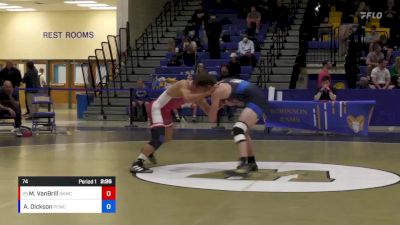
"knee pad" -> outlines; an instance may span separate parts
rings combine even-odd
[[[240,122],[235,123],[235,124],[232,130],[232,133],[234,140],[235,143],[238,144],[241,142],[246,141],[246,138],[245,133],[246,133],[248,129],[247,124],[244,123],[239,121]]]
[[[151,141],[147,144],[151,145],[156,151],[163,143],[165,138],[165,127],[155,127],[151,129]]]

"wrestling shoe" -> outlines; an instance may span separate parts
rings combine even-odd
[[[250,170],[250,172],[254,172],[258,171],[258,167],[256,163],[254,162],[252,163],[248,163],[248,166]]]
[[[154,171],[150,169],[145,167],[144,162],[143,160],[139,159],[135,161],[132,165],[130,169],[130,172],[135,174],[138,173],[151,173]]]
[[[151,153],[148,157],[148,160],[153,164],[157,164],[158,163],[156,158],[153,152],[152,155]]]

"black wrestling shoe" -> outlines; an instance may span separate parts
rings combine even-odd
[[[148,160],[153,164],[157,164],[158,163],[156,158],[153,152],[152,155],[151,153],[148,157]]]
[[[132,165],[130,169],[130,172],[134,174],[139,173],[151,173],[154,171],[150,169],[145,167],[144,162],[144,161],[139,159],[135,161]]]
[[[245,179],[249,176],[250,168],[248,164],[242,164],[244,165],[239,165],[236,169],[227,171],[225,171],[225,179],[232,180],[240,180]]]
[[[258,171],[258,167],[256,163],[257,162],[252,162],[254,163],[248,163],[248,166],[250,170],[250,172],[254,172]]]

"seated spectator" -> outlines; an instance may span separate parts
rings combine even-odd
[[[378,31],[377,33],[377,27],[374,25],[371,26],[371,31],[365,35],[364,43],[368,45],[371,52],[372,48],[372,47],[375,42],[380,41],[380,35]]]
[[[398,56],[397,58],[396,56],[395,62],[390,69],[391,79],[393,84],[397,82],[397,77],[400,77],[400,56]]]
[[[147,89],[146,90],[144,81],[140,80],[138,80],[137,83],[137,87],[134,93],[133,99],[132,102],[132,111],[134,115],[134,118],[137,118],[144,117],[144,120],[147,121],[147,116],[145,104],[150,101],[150,98]]]
[[[388,89],[390,84],[390,73],[388,69],[386,68],[387,62],[386,60],[382,59],[379,60],[379,65],[372,70],[371,74],[371,78],[373,86],[372,88],[375,89]]]
[[[390,86],[389,89],[400,89],[400,77],[398,77],[396,82],[392,83],[394,84]]]
[[[195,25],[193,21],[191,20],[189,20],[184,30],[184,34],[186,38],[187,37],[192,36],[192,38],[197,37],[198,37],[198,30],[197,30]]]
[[[373,51],[368,53],[366,61],[366,65],[368,66],[368,75],[370,75],[372,70],[377,66],[378,66],[379,62],[379,61],[384,59],[384,55],[382,52],[381,46],[379,44],[375,44],[373,47]]]
[[[21,77],[21,73],[18,69],[14,67],[13,63],[11,61],[7,61],[6,63],[6,67],[0,71],[0,86],[3,86],[3,82],[7,80],[11,82],[15,92],[18,96],[18,92],[15,89],[15,88],[20,86],[22,80]]]
[[[6,67],[0,71],[0,86],[3,86],[3,83],[8,80],[9,81],[12,83],[13,89],[15,93],[12,93],[17,97],[16,100],[19,101],[19,91],[14,88],[16,88],[20,86],[22,80],[21,78],[22,76],[20,71],[15,67],[11,61],[7,61],[6,63]],[[25,98],[26,111],[27,111],[25,115],[29,115],[30,111],[29,112],[29,107],[27,103],[27,98]],[[26,90],[25,93],[26,95]]]
[[[334,101],[336,100],[336,96],[335,94],[336,90],[331,86],[331,83],[328,76],[327,78],[326,75],[322,80],[321,86],[318,88],[314,97],[314,100],[319,101]]]
[[[238,47],[238,52],[240,57],[239,60],[241,64],[241,65],[246,66],[251,65],[252,67],[256,67],[257,63],[257,60],[254,54],[255,50],[253,41],[249,40],[250,39],[246,36],[248,35],[244,35],[243,39],[239,42]]]
[[[228,67],[229,71],[231,77],[239,78],[241,73],[241,65],[239,61],[237,59],[237,54],[235,53],[231,53],[230,55],[230,59]]]
[[[333,68],[331,63],[327,61],[323,61],[322,65],[323,67],[318,76],[317,87],[321,86],[323,78],[326,77],[328,77],[330,82],[332,82],[331,75],[330,77],[329,69]]]
[[[185,66],[194,66],[196,63],[196,59],[197,45],[195,41],[191,41],[190,39],[186,39],[184,43],[183,44],[183,62]]]
[[[21,125],[21,112],[20,105],[18,99],[18,97],[15,92],[12,84],[11,81],[7,80],[5,81],[4,81],[2,86],[0,90],[0,118],[13,118],[14,120],[14,127],[17,128],[16,132],[19,132],[19,129]]]
[[[233,78],[229,72],[229,70],[228,65],[221,65],[220,70],[220,76],[218,80],[220,81],[226,79],[231,79]]]
[[[384,58],[388,61],[390,61],[391,57],[393,53],[393,46],[389,45],[389,44],[386,37],[382,35],[379,41],[377,41],[373,44],[377,44],[380,45],[382,53],[384,54]],[[372,47],[370,47],[370,51],[374,49],[373,48],[374,45],[371,45]]]
[[[371,89],[368,78],[366,77],[361,77],[357,85],[357,89]]]
[[[168,52],[173,53],[177,53],[179,52],[179,48],[177,49],[176,41],[175,38],[171,38],[168,42]]]
[[[207,74],[209,73],[205,67],[206,66],[202,63],[198,63],[196,69],[196,73],[195,73],[196,75]]]
[[[248,28],[251,28],[253,23],[256,27],[256,33],[259,33],[260,28],[261,24],[261,16],[260,12],[258,12],[255,6],[252,6],[250,11],[247,16],[247,24]]]
[[[174,55],[168,63],[167,66],[176,67],[178,67],[182,65],[181,59],[180,61],[179,59],[179,55]]]

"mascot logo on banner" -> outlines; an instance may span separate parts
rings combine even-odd
[[[350,129],[352,129],[354,133],[358,133],[363,131],[364,130],[365,118],[363,115],[361,115],[357,117],[355,117],[351,115],[350,114],[347,118],[348,126],[349,124]]]

